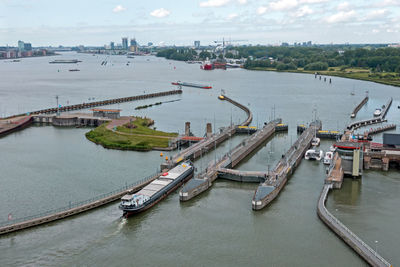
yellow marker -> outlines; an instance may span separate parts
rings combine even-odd
[[[160,156],[161,157],[163,157],[163,153],[161,151]]]
[[[166,155],[165,160],[168,160],[168,156],[167,157]]]
[[[257,127],[253,126],[248,127],[252,129],[257,129]]]

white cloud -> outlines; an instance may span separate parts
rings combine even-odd
[[[159,8],[161,9],[157,9],[151,12],[150,15],[155,17],[159,18],[168,17],[166,16],[170,15],[170,11],[163,8]]]
[[[337,10],[341,11],[348,10],[350,5],[349,4],[348,2],[344,2],[340,3],[337,7]]]
[[[297,11],[293,13],[293,16],[298,17],[302,17],[313,13],[313,11],[310,7],[306,5],[307,6],[300,7]]]
[[[326,18],[326,22],[331,23],[345,22],[348,21],[355,16],[356,12],[353,10],[351,10],[347,12],[341,11],[337,13]]]
[[[121,5],[117,5],[113,10],[114,13],[118,13],[126,10],[126,8]]]
[[[300,0],[299,2],[301,3],[312,4],[327,2],[330,0]]]
[[[384,17],[385,16],[388,14],[388,10],[386,9],[377,9],[379,10],[374,10],[370,12],[365,16],[365,20],[370,20]]]
[[[247,2],[247,0],[238,0],[238,3],[242,5],[246,4]]]
[[[294,8],[298,5],[298,1],[296,0],[278,0],[274,2],[270,2],[269,6],[271,9],[276,11],[287,10]]]
[[[381,7],[396,6],[400,6],[400,0],[384,0],[374,4],[373,6],[377,7]]]
[[[265,12],[269,9],[268,8],[264,6],[260,6],[257,10],[258,11],[256,11],[258,15],[263,15],[261,14],[267,13]]]
[[[200,2],[200,7],[220,7],[225,5],[229,3],[231,1],[229,0],[209,0],[205,2]]]
[[[234,19],[238,17],[238,14],[236,13],[232,13],[228,15],[227,18],[229,20],[230,20]]]

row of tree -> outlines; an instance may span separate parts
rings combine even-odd
[[[350,46],[344,47],[333,46],[315,47],[272,47],[259,46],[255,47],[242,47],[236,48],[239,52],[239,56],[249,58],[245,66],[246,68],[261,67],[271,67],[280,70],[284,70],[302,68],[306,70],[326,70],[330,67],[357,67],[368,68],[377,72],[395,72],[400,73],[400,49],[387,47],[381,48],[355,48]]]

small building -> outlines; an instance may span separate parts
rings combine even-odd
[[[116,119],[120,118],[120,109],[105,109],[95,108],[90,110],[94,111],[93,112],[93,116],[96,117],[103,117],[112,119]]]

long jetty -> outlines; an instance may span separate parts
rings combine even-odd
[[[300,163],[306,151],[310,146],[315,132],[320,129],[322,125],[320,121],[315,121],[310,124],[310,127],[305,130],[298,139],[291,147],[277,164],[272,171],[269,172],[265,182],[259,185],[253,197],[252,204],[253,210],[260,210],[269,204],[273,200],[274,200],[285,185],[289,177]]]
[[[351,114],[351,118],[355,118],[359,110],[368,102],[369,98],[367,95],[360,103],[356,106]]]
[[[237,126],[231,125],[226,127],[219,133],[214,134],[209,137],[204,139],[197,143],[183,150],[179,153],[161,165],[161,169],[166,169],[171,168],[175,166],[180,162],[188,159],[193,160],[198,159],[202,155],[213,149],[236,133]],[[239,103],[224,95],[223,94],[221,100],[226,100],[246,112],[247,116],[246,120],[241,123],[240,126],[247,126],[251,123],[253,116],[250,110],[245,106]]]
[[[390,124],[380,127],[368,130],[369,131],[364,132],[364,136],[369,136],[373,135],[386,131],[394,129],[396,129],[396,124]]]
[[[118,98],[92,102],[64,106],[45,109],[28,112],[30,115],[37,114],[53,114],[59,112],[63,112],[75,110],[85,109],[95,107],[115,104],[139,100],[164,96],[178,94],[182,94],[183,90],[172,90],[166,91],[156,93],[146,94],[134,96]],[[28,113],[24,113],[22,114],[14,115],[4,119],[14,118],[12,117],[24,116]]]
[[[35,215],[18,219],[6,221],[0,223],[0,235],[9,233],[40,225],[72,216],[97,208],[118,200],[124,195],[128,193],[135,193],[158,177],[161,173],[157,173],[141,180],[133,184],[125,186],[117,190],[101,195],[97,197],[76,203],[72,203],[65,207],[48,211]]]
[[[370,266],[388,267],[392,266],[391,264],[380,255],[379,255],[377,251],[372,249],[369,245],[364,242],[341,222],[335,217],[326,209],[325,205],[329,191],[333,188],[333,184],[325,184],[319,198],[317,208],[317,213],[320,219],[336,234],[345,241],[345,243],[349,246],[365,260]]]
[[[179,194],[181,202],[189,200],[210,188],[212,184],[218,177],[220,171],[235,167],[241,161],[271,136],[275,131],[276,125],[280,123],[279,119],[269,123],[238,145],[233,149],[227,153],[221,158],[211,163],[206,170],[190,180],[184,185]]]
[[[348,125],[347,128],[349,130],[355,130],[361,127],[376,124],[386,122],[385,118],[389,109],[390,109],[393,99],[394,98],[390,98],[387,103],[384,107],[381,113],[381,115],[375,118],[368,119],[354,122]]]

